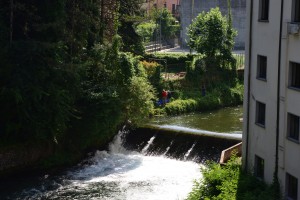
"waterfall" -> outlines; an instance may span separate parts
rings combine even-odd
[[[184,160],[186,160],[190,154],[196,144],[195,142],[191,147],[186,153],[184,156]]]
[[[125,125],[122,130],[121,129],[115,137],[114,136],[113,143],[112,141],[109,145],[109,152],[114,153],[122,153],[126,154],[128,152],[123,146],[123,137],[129,132],[125,130]]]
[[[170,144],[166,149],[166,150],[163,154],[164,157],[166,155],[173,144],[174,140],[172,140]]]
[[[150,144],[151,146],[156,136],[154,135],[155,136],[151,137],[149,141],[148,141],[146,146],[142,149],[141,153],[144,154],[145,154],[150,146]]]
[[[29,182],[25,184],[17,182],[15,184],[17,189],[18,185],[29,185],[13,194],[0,194],[0,199],[92,199],[115,200],[132,200],[175,199],[182,200],[186,198],[193,185],[193,180],[201,178],[201,173],[199,169],[199,164],[189,161],[183,161],[167,158],[163,156],[149,156],[133,151],[127,150],[123,147],[124,131],[120,131],[109,146],[109,151],[96,151],[93,157],[89,158],[81,164],[65,173],[56,176],[52,176],[45,178],[40,178],[34,183],[24,179]],[[157,136],[152,136],[143,149],[143,153],[147,152]],[[175,141],[170,143],[168,149],[175,145]]]

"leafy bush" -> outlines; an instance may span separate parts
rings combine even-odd
[[[238,84],[238,83],[234,86],[236,87],[230,87],[230,86],[226,84],[222,84],[216,85],[214,89],[213,88],[212,93],[219,97],[220,101],[220,104],[223,106],[230,106],[240,104],[243,102],[243,93],[244,89],[242,84]]]
[[[174,98],[171,102],[166,104],[166,106],[162,108],[166,114],[171,115],[195,111],[203,111],[216,109],[221,107],[238,105],[243,102],[243,89],[244,89],[242,84],[237,84],[232,87],[226,84],[221,84],[213,87],[208,88],[205,96],[201,96],[201,91],[197,90],[189,90],[185,91],[175,90],[172,96]]]
[[[169,10],[165,8],[161,9],[157,9],[153,10],[152,16],[156,23],[161,25],[161,33],[163,38],[166,39],[174,38],[176,34],[177,33],[178,33],[180,26],[176,25],[175,23],[176,19],[174,18]]]
[[[142,37],[144,42],[149,42],[151,39],[153,35],[154,31],[156,27],[156,24],[152,21],[148,22],[145,22],[141,23],[136,26],[136,30],[137,34],[141,36]]]
[[[172,64],[185,63],[187,61],[192,61],[193,57],[194,56],[190,54],[180,53],[158,53],[154,54],[147,54],[143,57],[146,59],[152,59],[150,58],[157,59],[165,59],[167,60],[167,64]]]
[[[196,100],[192,99],[189,99],[185,100],[179,100],[173,101],[167,104],[166,105],[164,108],[166,113],[171,115],[183,113],[192,111],[196,110],[198,104]]]
[[[220,98],[217,95],[209,94],[204,97],[198,99],[198,110],[200,111],[211,110],[221,107],[221,102]]]
[[[203,177],[201,180],[195,181],[194,186],[192,190],[188,195],[187,200],[233,200],[237,199],[250,200],[280,200],[280,195],[273,185],[270,186],[259,180],[253,176],[243,172],[241,169],[240,159],[234,156],[224,167],[219,164],[214,162],[209,162],[206,167],[201,168],[201,170]]]
[[[222,16],[219,7],[213,8],[207,13],[203,12],[199,14],[189,27],[188,30],[189,41],[188,43],[191,48],[196,50],[197,52],[202,54],[210,58],[215,58],[218,54],[223,61],[233,58],[231,53],[233,46],[234,42],[234,38],[236,35],[236,31],[234,31],[231,22],[227,20],[225,16]]]

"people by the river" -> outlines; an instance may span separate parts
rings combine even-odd
[[[162,95],[162,103],[164,106],[167,102],[168,92],[164,89],[163,88]]]
[[[160,106],[165,106],[167,102],[168,103],[169,103],[171,98],[172,98],[172,92],[168,90],[163,89],[161,94],[161,98],[157,101],[157,105]]]

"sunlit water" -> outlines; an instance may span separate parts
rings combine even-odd
[[[213,111],[197,113],[191,113],[183,115],[166,117],[155,117],[148,123],[157,125],[170,126],[184,127],[188,128],[208,131],[212,132],[227,133],[241,133],[242,128],[242,124],[241,120],[243,113],[242,106],[236,107],[230,107],[217,110]]]
[[[0,195],[0,199],[88,199],[111,200],[180,200],[186,198],[191,189],[193,184],[193,180],[201,178],[200,165],[191,161],[183,161],[166,158],[162,155],[152,156],[146,156],[140,153],[125,150],[122,146],[121,133],[119,134],[109,148],[109,151],[97,151],[92,157],[76,167],[62,175],[54,177],[49,177],[46,175],[37,182],[30,185],[29,188],[25,188],[12,194],[7,194],[5,197]],[[142,150],[145,154],[147,151],[147,145],[151,144],[151,138]]]

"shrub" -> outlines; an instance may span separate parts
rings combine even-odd
[[[270,186],[252,176],[252,175],[245,173],[241,170],[241,164],[240,159],[234,156],[223,168],[220,164],[213,162],[209,162],[206,167],[201,168],[203,177],[200,181],[195,181],[194,186],[192,190],[188,195],[187,200],[232,200],[236,199],[251,200],[280,200],[280,195],[272,185]]]
[[[143,57],[146,59],[152,59],[150,58],[159,59],[166,59],[168,64],[172,64],[185,63],[187,61],[191,61],[193,57],[194,56],[190,54],[180,53],[157,53],[155,54],[147,54]]]
[[[166,113],[169,114],[178,114],[187,112],[196,110],[198,104],[196,100],[192,99],[189,99],[185,100],[176,100],[167,104],[164,108]]]
[[[138,35],[140,35],[143,39],[144,42],[149,42],[151,39],[153,35],[154,31],[156,27],[156,24],[152,21],[148,22],[145,22],[141,23],[138,25],[137,25],[135,29]]]
[[[220,98],[216,95],[212,94],[209,94],[204,97],[198,99],[198,110],[201,111],[210,110],[218,108],[221,106],[221,102]]]

